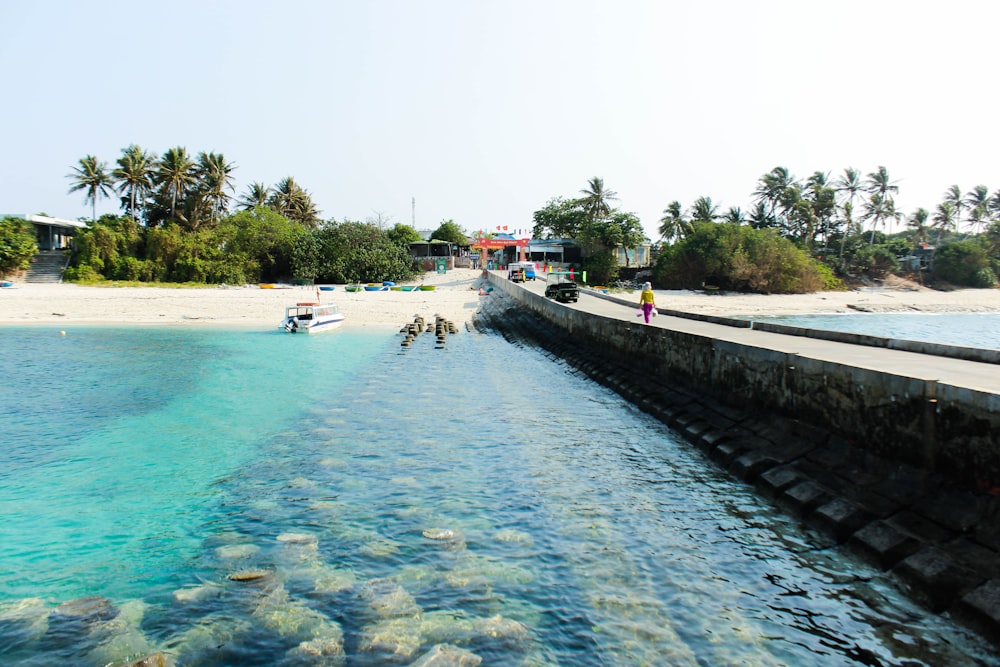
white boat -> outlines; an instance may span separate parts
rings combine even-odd
[[[317,302],[300,302],[293,306],[286,307],[284,320],[280,326],[288,333],[319,333],[335,329],[343,323],[345,318],[336,305],[330,304],[321,304]]]

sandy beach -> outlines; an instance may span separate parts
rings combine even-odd
[[[286,306],[301,301],[315,301],[316,288],[262,289],[257,286],[205,288],[95,287],[66,284],[17,284],[11,288],[0,289],[0,324],[45,324],[52,323],[105,324],[120,323],[137,324],[278,326]],[[902,282],[875,288],[796,295],[707,294],[681,290],[656,290],[658,307],[697,313],[733,316],[787,315],[821,313],[874,312],[1000,312],[1000,289],[937,291]],[[440,315],[460,326],[472,319],[480,303],[481,271],[456,268],[445,274],[426,273],[413,284],[435,285],[435,291],[346,292],[340,285],[331,292],[319,292],[323,302],[334,302],[345,313],[348,327],[401,326],[418,314],[428,319]]]

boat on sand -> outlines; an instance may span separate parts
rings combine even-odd
[[[321,304],[317,302],[299,302],[292,306],[288,306],[285,310],[285,317],[280,326],[288,333],[319,333],[329,331],[337,328],[345,321],[345,317],[335,304]]]

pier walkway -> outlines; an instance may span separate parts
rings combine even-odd
[[[742,327],[665,314],[670,308],[669,300],[661,297],[657,305],[661,313],[647,325],[636,315],[639,292],[629,295],[605,295],[590,289],[581,289],[580,302],[564,304],[568,308],[634,324],[672,330],[781,352],[828,362],[863,368],[966,388],[1000,396],[1000,365],[930,354],[796,335],[777,333],[760,328]],[[524,288],[544,296],[544,281],[535,280],[519,284]]]

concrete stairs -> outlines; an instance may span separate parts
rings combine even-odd
[[[25,277],[25,283],[62,283],[62,274],[67,262],[67,258],[62,250],[52,250],[50,251],[41,251],[34,257]]]

